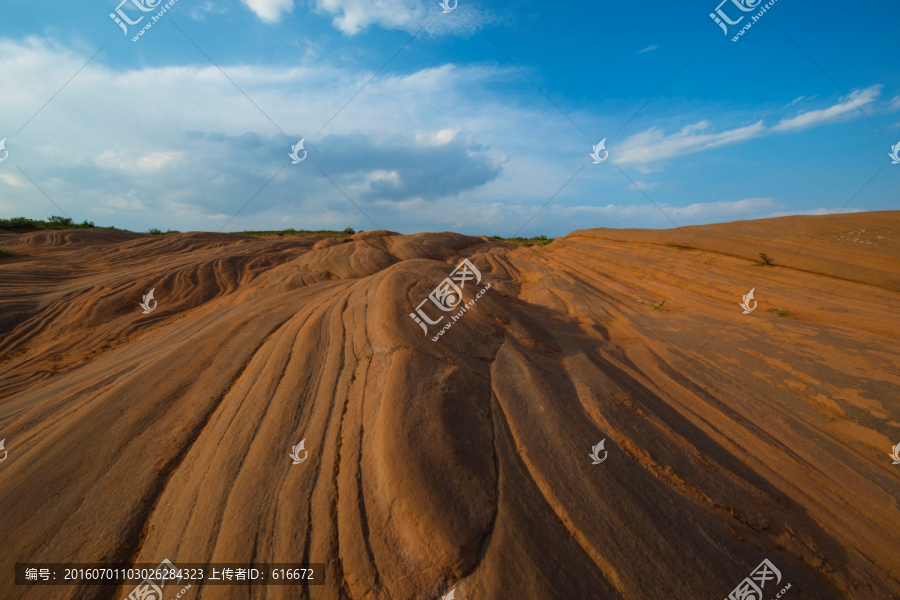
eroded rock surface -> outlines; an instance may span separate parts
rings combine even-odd
[[[787,600],[900,598],[900,471],[886,455],[900,439],[900,211],[816,217],[797,217],[659,231],[580,230],[543,248],[523,248],[453,233],[408,235],[371,231],[337,243],[319,238],[263,238],[197,233],[153,236],[103,230],[0,235],[0,247],[30,255],[0,258],[0,432],[10,456],[0,466],[0,599],[125,598],[131,588],[14,587],[11,576],[15,562],[325,562],[327,584],[308,588],[194,586],[185,599],[436,599],[455,586],[458,600],[527,598],[661,600],[721,600],[766,557],[782,572],[781,586],[767,584],[766,599],[790,582]],[[466,257],[492,287],[435,343],[408,315]],[[295,466],[287,453],[303,438],[309,459]],[[145,316],[137,304],[152,287],[159,306]],[[759,307],[744,316],[738,303],[752,287]],[[608,458],[595,466],[587,454],[604,438]],[[862,231],[878,232],[872,244],[855,243]],[[759,265],[759,251],[774,257],[774,266]]]

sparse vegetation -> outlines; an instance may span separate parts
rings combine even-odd
[[[22,217],[16,217],[8,219],[0,219],[0,230],[24,232],[39,230],[74,229],[96,228],[94,222],[86,220],[79,224],[75,223],[71,218],[54,215],[45,220],[39,220]],[[280,230],[247,230],[234,233],[259,237],[283,236],[318,236],[340,238],[348,237],[364,231],[358,231],[350,226],[340,231],[334,230],[299,230],[291,228]],[[543,247],[555,240],[544,235],[527,238],[521,237],[504,238],[498,235],[494,235],[489,238],[522,247]],[[164,231],[155,227],[147,230],[148,234],[161,235],[173,233],[180,233],[180,231],[169,229]],[[117,229],[114,227],[102,227],[106,229]]]
[[[63,230],[96,228],[95,222],[86,220],[79,224],[69,217],[54,215],[45,220],[32,219],[24,217],[0,218],[0,231],[26,232],[40,230]],[[345,237],[359,233],[350,226],[341,231],[329,230],[298,230],[292,229],[265,231],[245,231],[237,233],[262,237],[292,235],[304,236],[314,235],[332,237]],[[169,229],[164,231],[158,228],[149,228],[147,233],[157,235],[173,234],[181,231]],[[110,226],[102,229],[117,229]]]
[[[534,246],[543,247],[555,240],[544,235],[537,236],[529,238],[516,237],[510,238],[504,238],[498,235],[494,235],[489,237],[491,239],[501,241],[524,247],[530,247]]]
[[[766,312],[775,313],[779,316],[781,317],[785,317],[789,315],[789,311],[781,309],[771,308],[766,310]]]
[[[766,253],[759,253],[760,258],[763,260],[763,264],[771,266],[773,263],[774,259],[770,257],[768,257]]]
[[[0,219],[0,230],[26,231],[45,230],[70,229],[95,228],[94,222],[86,220],[77,225],[71,218],[53,215],[49,217],[46,221],[21,217],[15,217],[8,219]]]
[[[58,216],[50,216],[48,220],[51,224],[63,226],[70,226],[74,224],[72,219],[67,217]]]

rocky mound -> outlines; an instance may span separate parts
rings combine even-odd
[[[526,248],[450,233],[408,235],[371,231],[337,243],[319,238],[254,238],[224,234],[117,235],[91,232],[0,235],[0,246],[29,256],[0,261],[0,432],[10,455],[0,466],[0,599],[125,598],[131,587],[28,587],[12,585],[13,565],[25,562],[314,562],[326,564],[325,585],[305,587],[193,586],[183,598],[437,599],[454,588],[456,599],[580,598],[643,600],[725,598],[767,558],[779,579],[763,581],[763,597],[795,599],[886,599],[900,597],[900,473],[887,454],[900,439],[900,319],[900,212],[766,220],[663,231],[580,230],[543,248]],[[308,458],[296,465],[287,454],[303,439]],[[138,305],[152,288],[157,306],[146,315]],[[745,315],[739,303],[753,289],[755,310]],[[759,251],[774,257],[773,266],[759,264]]]

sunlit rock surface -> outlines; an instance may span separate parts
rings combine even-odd
[[[457,599],[535,599],[722,600],[766,557],[781,571],[782,581],[763,588],[767,600],[790,582],[786,600],[900,598],[900,469],[887,455],[900,438],[900,211],[766,220],[658,231],[594,229],[576,232],[538,249],[450,233],[406,235],[370,231],[347,240],[192,233],[158,236],[101,229],[0,235],[0,247],[30,256],[0,258],[0,434],[9,456],[0,466],[0,599],[122,599],[133,587],[16,587],[11,578],[16,562],[325,562],[325,586],[304,587],[194,586],[183,599],[436,599],[455,587]],[[436,342],[409,316],[465,257],[477,267],[486,293]],[[288,453],[302,438],[310,455],[295,466]],[[152,287],[158,306],[146,316],[138,305]],[[605,439],[606,461],[592,465],[591,447]],[[745,316],[739,302],[753,288],[758,306]],[[759,252],[774,258],[774,266],[760,265]]]

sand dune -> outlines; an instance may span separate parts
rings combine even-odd
[[[122,599],[131,587],[15,587],[11,575],[16,562],[325,562],[326,585],[307,587],[194,586],[185,599],[436,599],[455,587],[457,599],[533,599],[722,600],[765,558],[780,570],[782,581],[764,586],[766,600],[790,582],[786,600],[900,598],[900,469],[887,455],[900,440],[900,211],[815,217],[793,217],[659,231],[595,229],[575,232],[543,248],[518,248],[478,236],[365,232],[345,240],[194,233],[157,236],[102,230],[0,234],[0,247],[30,256],[0,258],[0,434],[10,455],[0,466],[0,599]],[[463,288],[466,301],[488,283],[491,287],[435,342],[439,324],[425,333],[409,314],[467,257],[483,277]],[[303,438],[309,459],[295,466],[287,453]],[[146,316],[137,305],[152,287],[159,306]],[[753,287],[759,307],[745,316],[738,303]],[[608,458],[595,466],[588,454],[604,438]],[[759,251],[774,258],[775,266],[759,266]]]

